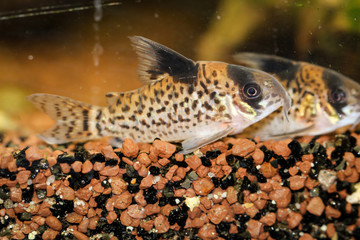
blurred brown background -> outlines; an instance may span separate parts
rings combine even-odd
[[[163,44],[195,60],[220,60],[232,62],[232,54],[241,51],[249,51],[274,54],[300,60],[308,61],[334,69],[356,80],[360,80],[360,2],[356,0],[315,0],[311,1],[259,0],[205,0],[201,1],[187,0],[137,0],[115,1],[96,0],[92,1],[68,0],[2,0],[0,4],[0,131],[32,129],[36,131],[45,129],[51,123],[48,118],[33,109],[24,99],[28,94],[42,92],[63,95],[90,103],[104,105],[106,93],[112,91],[127,91],[142,86],[136,77],[137,59],[131,48],[128,36],[141,35]]]

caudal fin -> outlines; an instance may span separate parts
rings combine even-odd
[[[37,136],[49,144],[59,144],[79,140],[85,140],[97,138],[102,136],[102,131],[100,122],[103,117],[103,111],[102,107],[91,105],[65,97],[48,94],[34,94],[27,97],[26,99],[34,104],[39,109],[50,116],[53,119],[57,121],[56,125],[41,134]]]

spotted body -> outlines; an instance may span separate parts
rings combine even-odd
[[[328,133],[345,126],[358,124],[360,114],[360,85],[347,77],[329,69],[316,65],[304,62],[294,61],[275,56],[251,53],[241,53],[235,56],[235,60],[243,65],[262,70],[271,74],[278,79],[287,90],[292,99],[293,103],[288,116],[289,120],[286,126],[278,126],[282,120],[282,116],[276,111],[260,122],[251,126],[244,134],[252,136],[258,136],[263,139],[269,139],[309,135],[318,135]]]
[[[156,137],[166,141],[182,142],[183,152],[187,153],[229,134],[237,134],[250,125],[258,121],[283,105],[285,114],[290,106],[290,99],[285,90],[275,78],[266,73],[240,66],[217,62],[194,62],[164,46],[142,37],[130,37],[139,58],[139,65],[138,74],[141,81],[148,84],[136,90],[121,93],[111,92],[106,95],[108,103],[107,107],[96,106],[59,96],[47,94],[33,94],[27,98],[44,112],[57,121],[56,125],[39,136],[48,143],[62,143],[77,140],[85,140],[108,136],[120,139],[131,138],[138,142],[152,142]]]

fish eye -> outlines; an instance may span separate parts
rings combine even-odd
[[[248,99],[254,99],[258,98],[261,94],[261,89],[259,85],[255,83],[247,83],[249,84],[245,84],[245,86],[243,88],[243,95]]]
[[[346,99],[346,95],[345,91],[339,88],[335,88],[330,90],[329,90],[328,94],[328,98],[329,102],[333,103],[334,104],[340,104],[345,103]]]

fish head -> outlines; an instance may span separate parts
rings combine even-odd
[[[316,135],[328,133],[340,128],[351,124],[355,125],[360,122],[359,104],[360,98],[360,85],[351,79],[332,70],[316,65],[300,61],[295,61],[277,56],[254,53],[239,53],[234,56],[235,60],[240,64],[268,72],[277,78],[287,90],[292,99],[293,103],[289,113],[289,124],[283,131],[273,126],[272,123],[277,121],[277,114],[272,114],[275,120],[268,123],[268,124],[260,127],[261,133],[267,135],[271,131],[270,137],[285,137],[303,135]],[[264,131],[264,126],[268,129]]]
[[[277,79],[271,75],[262,71],[237,65],[227,65],[227,80],[232,82],[236,87],[236,94],[233,94],[233,104],[236,108],[237,114],[240,118],[239,122],[242,122],[243,128],[245,128],[250,125],[261,120],[282,106],[283,110],[284,118],[287,119],[287,115],[292,103],[290,97],[285,89]]]
[[[323,83],[323,88],[317,89],[318,101],[316,105],[317,112],[316,117],[316,125],[315,129],[312,129],[312,135],[327,133],[348,125],[356,125],[360,120],[360,84],[347,77],[332,70],[316,66],[320,69],[318,77],[320,77]]]

